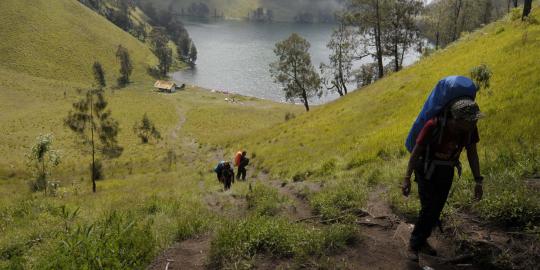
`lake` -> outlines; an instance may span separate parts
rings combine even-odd
[[[283,92],[278,84],[274,83],[269,71],[269,64],[277,59],[273,51],[276,42],[286,39],[291,33],[296,32],[308,40],[311,44],[310,52],[314,66],[318,70],[320,62],[328,62],[329,50],[325,47],[330,38],[334,25],[328,24],[263,23],[227,20],[211,20],[197,21],[184,19],[185,25],[198,50],[198,57],[195,68],[175,72],[171,75],[175,81],[199,86],[207,89],[223,91],[272,100],[281,102],[285,101]],[[327,94],[320,98],[314,98],[311,102],[317,104],[323,103],[337,98],[338,94]],[[413,62],[419,57],[411,53],[405,60],[405,64]]]

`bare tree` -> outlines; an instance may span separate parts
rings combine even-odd
[[[367,49],[367,51],[373,52],[372,55],[376,61],[378,70],[378,78],[384,77],[384,63],[383,59],[384,55],[383,40],[384,31],[386,31],[388,21],[386,20],[390,5],[389,6],[390,0],[351,0],[347,16],[349,21],[358,27],[360,36],[363,38],[362,42]]]
[[[385,31],[383,38],[383,42],[385,55],[387,55],[393,58],[393,70],[396,72],[402,69],[403,59],[406,52],[410,47],[417,43],[420,38],[420,34],[415,19],[420,13],[423,6],[423,2],[416,0],[395,0],[391,2],[388,17],[388,31]]]
[[[351,79],[352,73],[353,61],[355,58],[368,56],[370,54],[364,53],[363,56],[358,56],[356,52],[359,47],[359,40],[351,27],[347,26],[342,20],[336,29],[335,29],[327,46],[331,51],[329,58],[330,62],[328,65],[323,63],[320,66],[322,76],[322,81],[328,90],[337,92],[341,96],[348,94],[347,84]]]
[[[275,81],[281,84],[287,100],[293,101],[300,98],[305,107],[306,111],[309,111],[309,98],[316,95],[320,97],[322,95],[321,86],[321,80],[312,63],[310,55],[308,51],[310,47],[309,42],[294,32],[289,38],[277,43],[274,52],[279,60],[270,64],[270,72]]]

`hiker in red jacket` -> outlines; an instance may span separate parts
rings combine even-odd
[[[418,251],[424,252],[430,255],[436,255],[436,252],[427,242],[432,230],[438,223],[443,207],[447,200],[454,176],[454,167],[458,168],[458,174],[461,175],[461,166],[459,159],[462,149],[466,148],[469,164],[475,180],[475,200],[481,200],[483,192],[482,185],[483,178],[480,173],[480,168],[477,147],[479,140],[477,121],[481,116],[478,105],[472,100],[467,98],[462,98],[451,104],[446,117],[435,117],[427,122],[418,136],[408,164],[407,171],[403,181],[402,191],[405,196],[409,195],[411,187],[411,176],[414,171],[418,188],[421,205],[421,210],[410,239],[409,248],[410,259],[418,262]]]

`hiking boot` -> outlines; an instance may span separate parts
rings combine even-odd
[[[406,257],[411,261],[415,262],[419,262],[419,254],[418,250],[408,247]]]
[[[430,256],[437,256],[437,251],[427,242],[421,247],[420,252],[426,254]]]

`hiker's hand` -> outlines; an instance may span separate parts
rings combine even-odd
[[[475,184],[475,188],[474,191],[475,195],[475,199],[476,201],[480,201],[482,199],[483,193],[483,188],[482,184],[477,184],[479,183]]]
[[[411,180],[410,176],[408,177],[404,177],[402,187],[402,191],[403,195],[407,197],[410,193],[411,187]]]

